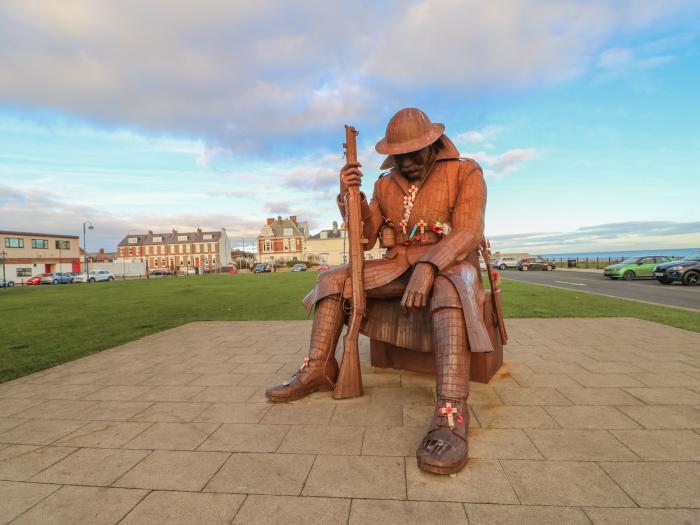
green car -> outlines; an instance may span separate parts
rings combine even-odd
[[[617,279],[621,278],[625,280],[629,280],[639,278],[653,278],[652,272],[657,265],[672,261],[674,258],[667,256],[644,256],[642,257],[633,257],[625,260],[621,263],[615,264],[604,268],[604,277],[612,279]]]

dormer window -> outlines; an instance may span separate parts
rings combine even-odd
[[[291,228],[285,228],[284,231],[284,236],[292,236],[293,234],[293,229]]]
[[[178,241],[187,241],[188,239],[187,235],[179,235],[178,237]]]
[[[129,237],[128,239],[128,243],[131,244],[136,244],[138,242],[138,238],[134,237]]]
[[[203,236],[203,240],[212,240],[213,237],[212,234],[204,234]]]
[[[156,236],[158,237],[153,237],[153,242],[162,242],[162,237],[160,236]]]

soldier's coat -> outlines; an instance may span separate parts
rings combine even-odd
[[[362,333],[372,338],[398,346],[423,351],[431,351],[431,336],[428,307],[404,316],[401,312],[399,300],[413,266],[418,262],[430,262],[454,285],[458,295],[458,304],[453,304],[455,293],[441,295],[438,286],[433,290],[432,305],[461,307],[464,314],[470,350],[474,352],[486,352],[494,350],[483,320],[485,296],[478,263],[478,247],[483,238],[486,188],[481,168],[473,159],[459,159],[459,153],[451,141],[444,135],[439,139],[435,162],[429,173],[420,181],[408,181],[395,166],[391,155],[384,161],[383,168],[394,167],[389,173],[377,180],[370,204],[363,199],[364,236],[368,241],[367,248],[374,245],[382,227],[387,224],[393,224],[396,238],[396,246],[388,250],[385,259],[364,261],[364,284],[367,291],[367,314],[362,326]],[[319,300],[329,295],[341,293],[346,279],[350,275],[348,264],[320,273],[316,286],[303,300],[308,310]],[[407,235],[416,223],[421,219],[429,223],[426,229],[427,243],[403,245],[408,235],[404,236],[399,225],[404,215],[404,197],[413,183],[418,187],[409,220]],[[449,234],[441,238],[430,230],[437,220],[450,226]],[[393,287],[399,290],[395,293],[382,293]],[[340,213],[344,216],[344,207],[339,200]],[[389,296],[393,299],[380,298]]]

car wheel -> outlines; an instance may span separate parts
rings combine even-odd
[[[499,267],[499,269],[503,271],[507,269],[507,265],[505,264],[501,264]]]
[[[700,273],[693,271],[689,271],[683,276],[682,280],[683,284],[690,286],[695,286],[700,284]]]
[[[522,271],[528,271],[528,269],[529,269],[527,265],[522,266]]]
[[[665,279],[658,279],[658,281],[662,284],[663,284],[667,285],[672,284],[673,280]]]
[[[635,272],[630,270],[624,272],[622,278],[625,280],[631,280],[635,278],[636,276]]]
[[[58,280],[53,280],[52,284],[56,285],[60,283],[59,282]]]
[[[550,265],[547,265],[545,268],[546,271],[552,271],[553,269],[554,268]]]
[[[94,283],[95,282],[95,278],[92,278],[88,279],[89,284],[90,283]]]
[[[115,278],[110,276],[108,279],[108,281],[113,281],[114,279]]]

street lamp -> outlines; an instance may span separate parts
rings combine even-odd
[[[86,242],[86,225],[87,229],[94,230],[94,227],[90,221],[84,221],[83,224],[83,234],[84,256],[84,261],[86,277],[86,281],[89,282],[89,261]]]

